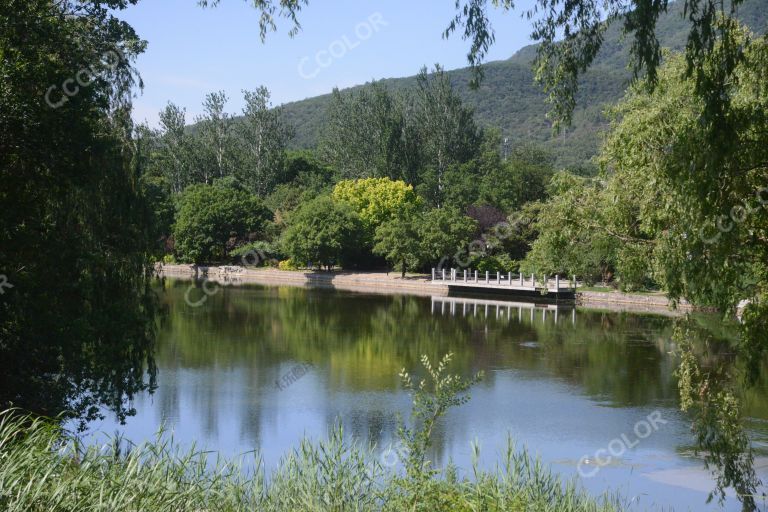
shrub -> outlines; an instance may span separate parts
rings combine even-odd
[[[490,272],[499,272],[504,273],[513,272],[517,272],[519,268],[519,262],[512,260],[506,253],[498,256],[484,256],[476,261],[474,264],[478,271],[483,272],[487,271]]]
[[[282,256],[282,254],[277,245],[264,241],[257,241],[244,244],[230,251],[230,255],[234,260],[234,262],[243,266],[275,266]]]
[[[278,266],[278,270],[291,271],[299,270],[299,268],[296,264],[293,259],[289,258],[289,259],[279,261]]]

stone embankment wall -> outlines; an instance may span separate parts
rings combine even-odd
[[[372,272],[340,272],[286,271],[264,268],[247,268],[235,266],[205,267],[207,266],[157,264],[156,269],[159,275],[170,277],[203,279],[230,284],[246,283],[343,289],[353,291],[412,294],[431,296],[436,295],[443,296],[448,294],[448,286],[441,284],[433,284],[422,276],[408,276],[403,280],[398,273]]]
[[[192,279],[204,279],[229,284],[249,283],[306,287],[331,288],[353,291],[396,294],[406,294],[430,296],[448,296],[448,286],[441,283],[431,283],[428,276],[408,276],[403,280],[397,272],[346,272],[284,271],[268,268],[248,268],[237,266],[198,266],[186,264],[165,264],[157,263],[156,270],[161,276]],[[678,313],[696,309],[686,301],[681,301],[676,310],[671,309],[668,298],[662,294],[632,294],[612,292],[577,291],[576,302],[579,306],[601,309]]]

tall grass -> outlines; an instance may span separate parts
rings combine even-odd
[[[305,440],[283,458],[277,468],[266,477],[262,462],[255,454],[227,460],[193,448],[183,449],[171,438],[160,436],[154,441],[126,448],[119,439],[101,446],[83,446],[53,422],[22,415],[17,411],[0,412],[0,510],[11,512],[60,511],[84,512],[173,511],[236,511],[245,510],[278,511],[474,511],[609,512],[623,509],[618,497],[607,495],[595,500],[571,481],[564,482],[524,450],[516,450],[510,439],[502,463],[492,472],[478,470],[479,451],[475,453],[471,478],[458,479],[456,469],[450,466],[443,471],[436,471],[422,460],[418,466],[395,470],[383,467],[370,450],[346,440],[341,426],[334,428],[326,440],[317,442]],[[424,403],[424,395],[414,397],[414,404]],[[416,393],[429,393],[423,384]],[[425,448],[408,445],[408,451]]]

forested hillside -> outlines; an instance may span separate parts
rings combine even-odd
[[[470,90],[468,84],[472,74],[469,68],[448,71],[448,76],[466,105],[474,108],[476,121],[482,126],[501,128],[504,137],[509,137],[510,148],[525,143],[535,142],[550,150],[556,158],[556,165],[564,167],[579,167],[585,165],[597,152],[600,130],[607,126],[603,112],[606,105],[615,102],[622,96],[631,74],[625,67],[628,60],[628,41],[623,41],[620,28],[614,25],[609,31],[597,62],[581,79],[579,96],[571,127],[554,137],[546,115],[548,108],[543,91],[534,83],[531,62],[535,54],[535,46],[524,47],[509,59],[486,64],[486,77],[478,90]],[[284,105],[285,118],[296,127],[296,135],[290,145],[294,148],[310,148],[315,146],[332,96],[328,94]],[[676,50],[683,49],[690,25],[682,19],[681,7],[660,18],[657,29],[664,46]],[[746,0],[739,9],[739,19],[757,33],[764,33],[768,21],[768,0]],[[391,90],[415,87],[416,76],[381,80]]]

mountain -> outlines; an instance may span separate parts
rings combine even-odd
[[[547,116],[548,108],[543,91],[534,81],[531,64],[536,52],[535,45],[524,47],[507,60],[490,62],[485,65],[485,77],[480,87],[474,91],[469,88],[471,72],[468,67],[447,72],[453,84],[465,102],[474,108],[476,121],[482,126],[500,128],[504,137],[508,137],[510,146],[523,143],[536,143],[552,151],[558,165],[564,167],[585,166],[598,150],[601,131],[608,125],[603,110],[621,98],[629,82],[631,74],[626,67],[629,57],[629,40],[624,40],[619,24],[613,24],[608,30],[603,47],[594,64],[581,79],[572,125],[554,137]],[[283,105],[286,116],[296,127],[296,136],[292,143],[292,149],[309,148],[315,146],[332,95],[327,94]],[[678,51],[683,50],[690,26],[682,17],[682,5],[672,4],[669,12],[659,18],[657,33],[664,47]],[[768,27],[768,0],[747,0],[739,7],[738,18],[755,32],[764,33]],[[401,78],[386,79],[381,81],[393,90],[415,87],[415,76]],[[367,86],[361,85],[349,89]]]

